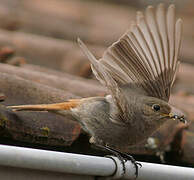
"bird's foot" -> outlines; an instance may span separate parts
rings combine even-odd
[[[119,155],[124,159],[124,163],[128,161],[127,160],[131,161],[135,167],[136,171],[135,173],[136,179],[138,176],[138,168],[140,167],[141,169],[142,165],[142,164],[136,161],[133,157],[133,156],[130,155],[126,153],[119,152]]]
[[[134,157],[126,153],[121,153],[123,152],[118,151],[107,146],[97,145],[95,144],[96,147],[103,149],[113,154],[114,155],[120,160],[123,167],[123,176],[126,172],[126,169],[125,164],[128,160],[132,162],[134,165],[136,170],[135,175],[137,179],[138,176],[138,170],[139,166],[140,168],[142,167],[141,163],[135,162],[137,161],[133,158]]]

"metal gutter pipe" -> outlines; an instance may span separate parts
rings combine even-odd
[[[110,177],[115,178],[124,178],[129,179],[135,177],[135,170],[134,165],[130,161],[126,162],[126,173],[123,177],[123,169],[122,165],[119,160],[115,157],[100,157],[84,155],[51,151],[28,148],[19,147],[4,145],[0,145],[0,165],[3,166],[15,167],[31,169],[48,171],[75,174],[85,175]],[[173,166],[157,164],[141,162],[143,168],[139,168],[139,174],[137,180],[173,180],[194,180],[194,168],[190,168]]]

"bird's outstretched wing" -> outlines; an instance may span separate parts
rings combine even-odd
[[[146,95],[159,98],[166,101],[169,101],[170,92],[175,76],[179,62],[178,57],[181,42],[182,24],[182,20],[180,19],[176,20],[175,15],[175,9],[174,5],[170,5],[166,11],[163,4],[159,4],[155,10],[152,6],[148,6],[144,14],[141,12],[137,12],[137,17],[136,22],[133,22],[130,29],[116,42],[111,45],[104,53],[102,59],[97,60],[80,40],[78,41],[82,49],[89,59],[92,65],[93,72],[101,83],[105,84],[111,92],[112,96],[115,98],[120,98],[116,95],[119,94],[119,88],[124,85],[130,84],[142,90]]]

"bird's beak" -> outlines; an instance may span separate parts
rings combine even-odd
[[[171,112],[169,113],[169,117],[174,120],[180,120],[178,121],[182,122],[186,124],[187,122],[185,118],[185,116],[183,112],[179,110],[172,106],[171,107]]]

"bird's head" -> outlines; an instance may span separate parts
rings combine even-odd
[[[165,121],[170,120],[177,120],[184,123],[188,123],[187,122],[185,119],[185,115],[182,111],[177,109],[173,106],[171,105],[167,102],[157,98],[151,97],[142,97],[139,103],[141,103],[137,106],[141,108],[139,109],[141,113],[143,119],[149,123],[147,124],[163,124]]]

